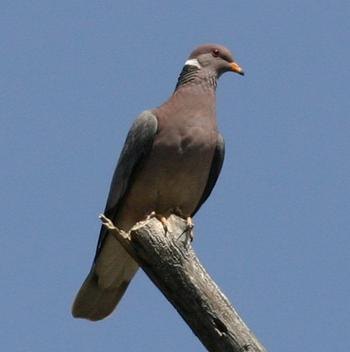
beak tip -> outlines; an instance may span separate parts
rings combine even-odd
[[[244,70],[235,62],[232,62],[230,65],[232,71],[241,75],[244,76],[245,74]]]

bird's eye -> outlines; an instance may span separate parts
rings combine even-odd
[[[219,55],[219,50],[218,49],[214,49],[212,52],[212,54],[214,57],[218,57]]]

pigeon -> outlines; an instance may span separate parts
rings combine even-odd
[[[223,164],[225,150],[223,137],[218,131],[216,119],[216,88],[218,79],[224,72],[234,72],[244,76],[242,68],[237,64],[229,50],[222,45],[214,44],[205,44],[196,48],[187,59],[179,76],[174,92],[166,102],[159,107],[142,112],[134,122],[129,131],[112,179],[104,215],[113,221],[117,227],[127,232],[137,223],[152,213],[166,226],[167,218],[172,214],[182,217],[191,225],[192,218],[207,199],[216,183]],[[97,321],[109,316],[117,305],[139,267],[135,260],[131,257],[106,227],[102,225],[95,255],[91,269],[76,297],[71,310],[74,317]]]

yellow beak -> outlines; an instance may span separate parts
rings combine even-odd
[[[241,75],[244,75],[244,71],[243,70],[236,62],[232,62],[231,64],[230,62],[231,69],[232,71]]]

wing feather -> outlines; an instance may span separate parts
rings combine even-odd
[[[112,180],[105,210],[105,215],[110,216],[116,213],[122,199],[131,183],[133,174],[143,159],[149,152],[153,144],[154,138],[157,133],[158,127],[158,121],[155,115],[152,111],[147,110],[140,114],[133,124],[129,131],[117,164]],[[107,232],[103,225],[101,229],[96,251],[94,262],[99,254]]]
[[[192,215],[193,217],[195,214],[207,199],[211,193],[216,183],[221,170],[223,165],[225,153],[225,145],[224,140],[221,134],[219,134],[217,143],[209,174],[207,183],[202,196],[197,206]]]

